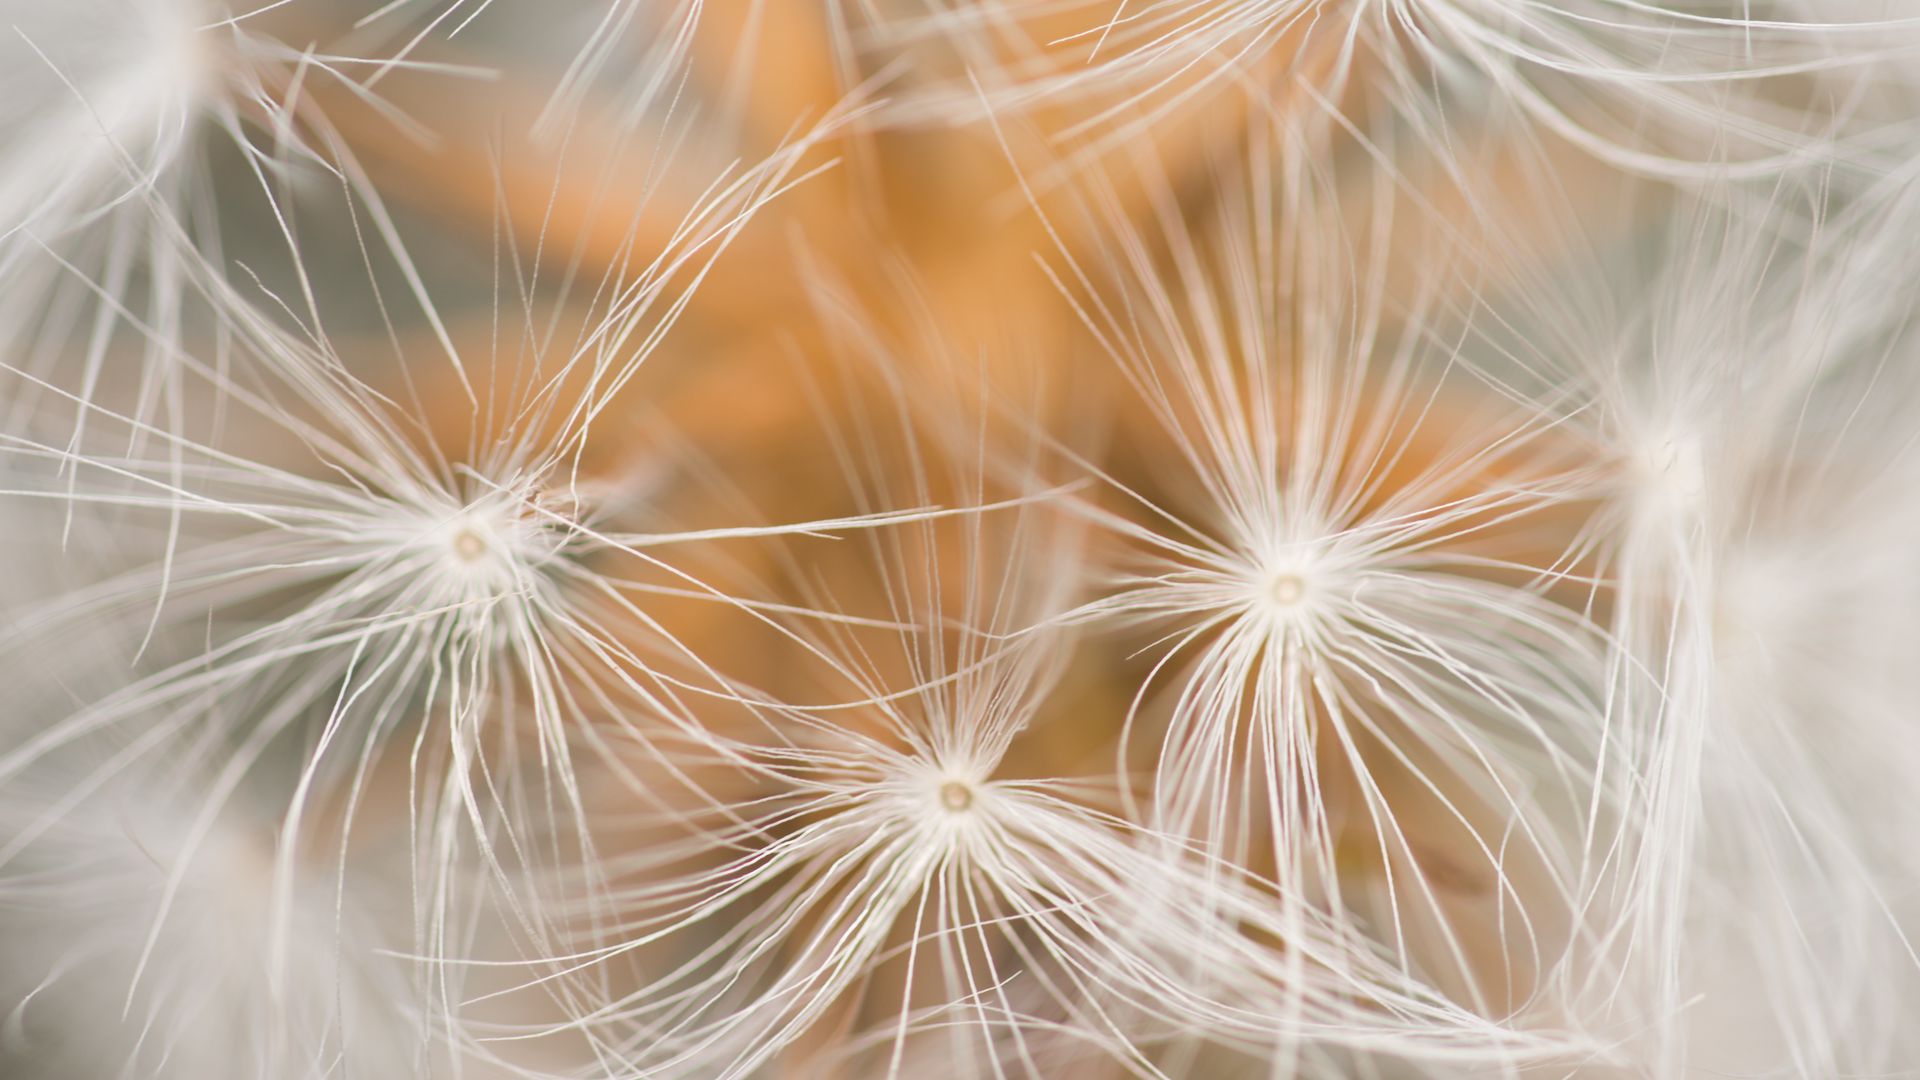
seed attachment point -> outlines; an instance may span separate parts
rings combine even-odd
[[[1299,575],[1292,573],[1280,573],[1272,579],[1268,587],[1268,595],[1272,602],[1281,607],[1290,607],[1296,605],[1304,598],[1306,591],[1306,583]]]
[[[943,808],[952,813],[959,813],[968,810],[974,802],[974,793],[970,785],[958,780],[949,780],[942,784],[938,791],[939,802]]]
[[[457,530],[451,538],[451,547],[456,557],[466,563],[477,563],[488,555],[490,546],[485,538],[472,526],[466,526]]]

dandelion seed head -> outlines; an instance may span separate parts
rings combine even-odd
[[[1277,555],[1252,557],[1243,573],[1243,586],[1249,595],[1246,602],[1250,617],[1265,622],[1273,631],[1300,626],[1320,616],[1329,597],[1329,569],[1322,560],[1308,559],[1297,550],[1290,548]]]
[[[955,780],[948,780],[939,787],[939,799],[942,806],[950,812],[959,813],[970,809],[974,800],[973,790],[966,782]]]
[[[965,770],[932,769],[910,779],[912,812],[930,828],[943,831],[963,827],[986,810],[989,783]]]
[[[514,556],[509,530],[514,526],[512,520],[483,507],[468,509],[447,521],[435,524],[428,532],[427,543],[437,550],[440,571],[450,579],[483,586],[512,576]]]
[[[992,817],[996,802],[993,796],[993,783],[984,774],[985,770],[923,763],[892,783],[895,794],[887,800],[885,812],[901,827],[918,831],[928,842],[938,845],[966,845],[965,837],[977,833],[980,826]]]
[[[1632,482],[1636,497],[1644,508],[1651,511],[1678,511],[1698,506],[1709,493],[1709,480],[1703,439],[1696,433],[1679,429],[1646,438],[1630,451]]]
[[[1278,606],[1289,607],[1301,601],[1304,597],[1306,588],[1304,580],[1292,573],[1282,573],[1275,576],[1270,583],[1268,593],[1270,599]]]
[[[456,557],[467,562],[476,562],[485,557],[491,547],[480,532],[471,526],[464,526],[457,530],[453,538],[452,545]]]
[[[558,556],[568,537],[545,513],[544,503],[532,491],[488,491],[465,505],[441,508],[419,524],[414,546],[424,554],[435,578],[451,594],[470,599],[486,599],[516,589],[527,572],[535,571]]]

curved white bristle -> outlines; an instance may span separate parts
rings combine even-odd
[[[575,822],[584,810],[576,754],[606,746],[581,732],[615,698],[645,718],[680,719],[675,686],[715,675],[645,609],[656,591],[705,600],[765,623],[761,608],[679,566],[678,552],[718,539],[830,534],[940,515],[934,507],[789,524],[686,531],[635,531],[621,520],[649,523],[643,499],[597,499],[578,473],[597,413],[629,382],[685,305],[679,295],[784,182],[811,144],[803,140],[769,163],[720,183],[684,229],[684,245],[606,289],[576,348],[496,407],[510,420],[461,462],[415,442],[410,429],[425,424],[361,380],[325,337],[299,338],[209,277],[200,281],[251,368],[244,380],[182,350],[173,360],[250,422],[269,421],[297,440],[306,460],[283,468],[92,403],[0,360],[9,383],[69,404],[91,419],[92,438],[73,446],[12,432],[0,434],[0,456],[18,467],[4,499],[114,512],[153,560],[27,615],[4,632],[13,649],[40,635],[66,641],[96,620],[139,617],[156,661],[0,751],[0,788],[12,786],[93,737],[136,734],[136,747],[232,740],[232,768],[251,769],[275,743],[306,741],[283,828],[298,837],[323,810],[345,812],[351,828],[365,788],[388,761],[403,762],[419,873],[422,947],[439,953],[465,917],[455,876],[476,847],[482,873],[504,887],[538,855],[521,844],[536,804]],[[280,850],[281,889],[291,888],[291,845]],[[545,916],[517,909],[515,916],[537,936]],[[0,867],[19,851],[0,840]],[[128,765],[101,765],[101,783]],[[495,421],[476,405],[477,429]]]
[[[1641,791],[1597,841],[1606,853],[1599,916],[1612,959],[1589,970],[1573,995],[1633,1032],[1660,1076],[1699,1070],[1788,1075],[1850,1075],[1896,1068],[1914,1052],[1890,1005],[1920,983],[1920,957],[1910,945],[1911,912],[1899,896],[1911,864],[1872,839],[1890,787],[1911,768],[1910,740],[1895,717],[1913,692],[1903,665],[1887,660],[1884,643],[1909,638],[1915,580],[1905,554],[1920,535],[1907,490],[1917,465],[1907,405],[1916,389],[1911,298],[1888,284],[1911,275],[1911,252],[1886,240],[1911,219],[1910,197],[1900,190],[1847,203],[1792,184],[1757,193],[1729,185],[1670,210],[1671,229],[1615,280],[1599,259],[1557,287],[1517,291],[1531,345],[1507,346],[1513,385],[1536,381],[1614,474],[1602,484],[1602,517],[1584,541],[1606,586],[1612,669],[1607,726]],[[1627,311],[1607,339],[1585,337],[1590,310]]]
[[[277,920],[273,818],[240,799],[208,809],[190,768],[123,774],[98,787],[76,771],[71,789],[10,785],[0,808],[7,836],[33,838],[0,868],[0,946],[9,958],[0,979],[11,1005],[0,1038],[0,1063],[48,1078],[274,1076],[297,1080],[342,1074],[411,1072],[424,1044],[407,968],[378,952],[391,945],[372,933],[371,913],[392,902],[364,875],[336,903],[325,866],[295,880],[287,919]],[[277,958],[285,967],[276,979],[268,958]]]
[[[632,1080],[938,1076],[969,1080],[1900,1076],[1920,1061],[1913,642],[1920,640],[1919,8],[1885,0],[0,0],[0,1075],[61,1080]]]
[[[1578,498],[1589,481],[1555,436],[1549,416],[1492,395],[1460,352],[1461,328],[1440,329],[1446,270],[1436,266],[1402,308],[1387,308],[1384,259],[1395,220],[1384,196],[1362,234],[1350,236],[1331,182],[1292,144],[1274,171],[1225,176],[1216,218],[1198,234],[1167,213],[1152,236],[1115,224],[1112,267],[1071,267],[1075,301],[1144,406],[1144,438],[1164,447],[1167,496],[1112,482],[1133,511],[1085,510],[1126,546],[1110,588],[1071,618],[1152,629],[1153,669],[1134,699],[1133,738],[1158,744],[1148,822],[1284,882],[1283,907],[1328,910],[1357,947],[1384,946],[1411,979],[1446,986],[1473,1009],[1522,1010],[1574,948],[1582,899],[1578,839],[1601,775],[1603,641],[1591,625],[1547,595],[1560,553],[1551,538],[1530,555],[1536,522]],[[1498,909],[1505,945],[1476,957],[1463,891]]]
[[[800,1068],[830,1067],[809,1057],[808,1042],[858,1000],[892,995],[883,1019],[844,1052],[848,1066],[876,1076],[901,1076],[911,1048],[931,1040],[946,1046],[957,1074],[979,1075],[995,1060],[1008,1076],[1044,1077],[1039,1047],[1060,1038],[1131,1073],[1156,1076],[1149,1048],[1179,1033],[1261,1053],[1281,1045],[1444,1062],[1549,1057],[1591,1049],[1582,1040],[1512,1031],[1448,1002],[1315,915],[1275,910],[1269,884],[1119,818],[1087,800],[1111,780],[1003,779],[1010,747],[1028,728],[1059,673],[1065,640],[1053,632],[1006,637],[1034,601],[1020,601],[1021,557],[1003,578],[976,540],[966,545],[964,594],[983,610],[951,616],[908,575],[890,601],[929,624],[900,638],[916,687],[894,691],[866,682],[864,652],[842,658],[878,734],[861,735],[852,717],[827,723],[806,713],[782,717],[800,737],[781,747],[738,745],[733,753],[759,780],[752,795],[679,823],[693,838],[607,859],[610,884],[589,908],[601,933],[580,951],[554,958],[542,981],[572,979],[639,956],[651,960],[644,986],[582,1017],[601,1060],[647,1076],[745,1077],[784,1061]],[[1047,541],[1018,528],[1007,547],[1028,552]],[[1055,577],[1071,552],[1047,558]]]
[[[1629,0],[1577,0],[1547,5],[1516,0],[1082,0],[1032,7],[1000,0],[976,0],[890,18],[898,34],[949,39],[970,59],[974,86],[907,93],[891,113],[902,122],[963,121],[981,114],[1068,106],[1076,134],[1093,134],[1103,149],[1149,140],[1153,123],[1172,113],[1192,114],[1227,92],[1288,101],[1302,95],[1361,118],[1384,99],[1405,125],[1445,149],[1476,126],[1520,120],[1540,133],[1580,146],[1616,167],[1671,176],[1725,175],[1733,158],[1754,175],[1836,160],[1877,170],[1897,161],[1910,109],[1900,65],[1911,63],[1920,25],[1911,14],[1881,3],[1650,4]],[[1325,122],[1311,107],[1293,114]]]

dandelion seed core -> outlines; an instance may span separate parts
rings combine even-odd
[[[463,561],[469,563],[477,562],[488,554],[489,544],[473,527],[461,527],[454,535],[451,541],[452,548],[456,556]]]
[[[1268,587],[1268,596],[1276,604],[1283,607],[1291,607],[1303,600],[1306,590],[1305,582],[1299,575],[1291,573],[1283,573],[1274,577]]]
[[[974,794],[969,784],[956,780],[948,780],[941,785],[938,792],[939,801],[942,807],[951,813],[959,813],[970,809],[974,800]]]
[[[1696,505],[1704,499],[1709,488],[1704,449],[1699,437],[1690,433],[1677,433],[1654,442],[1639,451],[1634,462],[1642,499],[1652,507],[1672,511]]]
[[[534,552],[528,535],[532,528],[511,516],[511,506],[503,501],[475,503],[448,517],[434,521],[421,539],[430,558],[435,582],[464,600],[491,599],[517,587],[521,568],[532,565]]]

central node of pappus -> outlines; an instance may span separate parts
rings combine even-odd
[[[951,813],[961,813],[971,808],[975,797],[973,787],[964,781],[956,780],[947,780],[940,785],[937,792],[937,798],[941,807]]]

